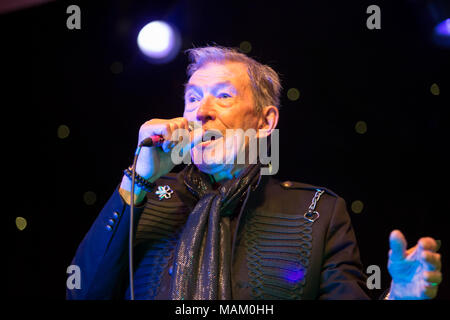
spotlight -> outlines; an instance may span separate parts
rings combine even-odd
[[[447,18],[436,25],[433,31],[433,39],[436,44],[442,47],[450,47],[450,18]]]
[[[442,47],[446,47],[450,48],[450,0],[409,0],[415,12],[420,28],[429,34],[430,38],[435,45]]]
[[[433,33],[433,40],[437,45],[446,47],[450,47],[450,2],[447,0],[433,0],[428,2],[427,6],[434,26]]]
[[[450,18],[447,18],[447,19],[438,24],[435,28],[435,33],[441,36],[443,36],[450,37]]]
[[[138,34],[137,41],[139,47],[141,51],[148,59],[151,63],[165,63],[171,61],[177,54],[181,45],[180,37],[177,31],[174,27],[163,21],[153,21],[144,26]]]

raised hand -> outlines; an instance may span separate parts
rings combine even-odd
[[[435,252],[439,249],[437,242],[433,238],[427,237],[421,238],[415,246],[406,251],[407,243],[405,237],[399,230],[393,230],[390,235],[390,248],[388,265],[388,269],[392,278],[391,291],[390,289],[389,299],[398,300],[432,299],[436,296],[439,284],[442,280],[441,267],[441,258],[440,254]]]

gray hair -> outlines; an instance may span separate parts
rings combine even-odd
[[[272,105],[279,108],[280,104],[281,83],[278,74],[270,66],[262,64],[233,48],[217,46],[206,46],[208,47],[194,48],[186,50],[189,56],[191,62],[187,68],[187,74],[189,78],[193,73],[209,62],[222,62],[226,61],[235,62],[241,62],[247,66],[247,71],[251,84],[253,94],[255,101],[256,108],[259,112],[266,106]]]

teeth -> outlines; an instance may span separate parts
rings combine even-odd
[[[209,140],[213,141],[222,137],[222,133],[220,131],[216,130],[206,130],[206,131],[203,136],[203,141],[207,141]]]

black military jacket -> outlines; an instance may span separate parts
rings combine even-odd
[[[225,219],[223,223],[230,223],[232,247],[231,263],[232,281],[232,299],[370,299],[365,291],[365,275],[362,271],[358,248],[344,200],[328,189],[297,182],[281,182],[269,176],[262,176],[258,186],[242,202],[232,217]],[[160,200],[155,192],[149,193],[143,204],[135,208],[135,225],[136,234],[134,250],[135,299],[170,299],[169,295],[174,251],[181,230],[196,201],[176,174],[169,174],[156,181],[157,186],[169,186],[174,192],[169,198]],[[128,261],[129,207],[120,196],[117,188],[103,209],[80,245],[72,262],[80,267],[82,272],[81,289],[67,290],[67,299],[129,299]],[[313,222],[304,217],[318,189],[325,191],[317,202]]]

